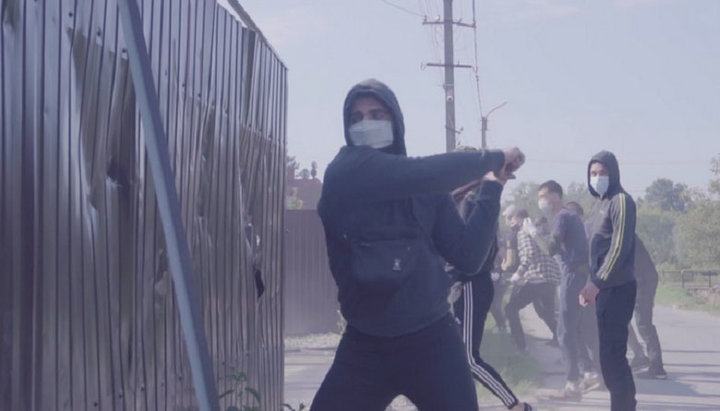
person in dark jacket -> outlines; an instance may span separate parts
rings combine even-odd
[[[636,345],[629,344],[634,355],[631,365],[635,368],[642,368],[648,366],[647,370],[637,374],[637,378],[660,379],[667,379],[667,374],[664,368],[660,343],[656,328],[653,323],[653,309],[655,296],[659,280],[659,276],[648,250],[640,239],[636,237],[636,248],[634,264],[637,283],[637,292],[634,312],[635,322],[638,332],[647,345],[647,357],[638,341]]]
[[[462,275],[452,270],[454,279],[460,280],[461,288],[460,296],[454,303],[453,310],[457,319],[461,323],[463,339],[466,347],[466,354],[473,377],[498,398],[509,409],[517,408],[527,410],[532,410],[531,406],[525,403],[520,406],[520,402],[501,376],[491,365],[484,361],[480,355],[480,348],[484,332],[485,324],[494,296],[494,284],[491,274],[495,266],[496,257],[498,248],[497,237],[485,261],[476,275],[472,276]],[[460,200],[458,208],[461,215],[466,220],[470,215],[480,200],[472,190],[463,195],[462,192],[452,192],[456,201]],[[495,201],[489,198],[484,201]],[[497,232],[497,223],[495,228]]]
[[[450,312],[448,297],[450,280],[444,269],[445,261],[464,273],[476,273],[485,259],[494,240],[502,183],[490,182],[482,185],[477,196],[495,200],[480,202],[466,221],[461,218],[449,192],[493,172],[499,180],[508,180],[525,160],[519,149],[444,154],[419,158],[406,157],[403,116],[394,93],[384,84],[376,80],[366,80],[354,86],[347,95],[343,111],[346,144],[327,167],[318,212],[324,226],[330,269],[337,286],[341,312],[348,323],[332,364],[312,403],[311,410],[384,410],[397,395],[405,395],[421,409],[477,410],[476,394],[458,325]]]
[[[538,233],[539,229],[528,219],[523,226],[543,248],[559,262],[561,274],[561,282],[558,295],[559,300],[558,333],[559,343],[566,368],[566,382],[564,388],[551,397],[560,400],[581,400],[583,376],[580,375],[578,338],[580,327],[581,308],[577,296],[588,280],[589,275],[588,254],[588,245],[584,226],[581,218],[563,205],[563,189],[555,180],[548,180],[540,185],[538,191],[538,208],[553,219],[551,232],[546,241]],[[591,385],[599,384],[598,374],[587,373],[587,380],[592,379]]]
[[[596,203],[591,215],[590,230],[590,282],[584,287],[579,296],[581,305],[596,304],[596,313],[598,324],[601,369],[605,384],[611,394],[611,411],[628,411],[636,409],[635,388],[633,376],[626,357],[628,333],[628,325],[631,319],[636,297],[636,283],[634,273],[636,206],[631,196],[624,191],[620,182],[619,166],[616,158],[611,152],[603,151],[594,156],[589,163],[587,179],[590,193],[601,200]]]
[[[583,392],[602,387],[602,383],[598,384],[594,377],[600,369],[599,356],[599,342],[597,322],[594,307],[588,306],[581,307],[580,322],[580,327],[578,337],[578,362],[580,370],[584,376],[580,386]],[[585,237],[587,242],[587,226],[583,208],[578,202],[570,201],[565,204],[566,208],[578,216],[583,222],[583,226],[585,233]]]

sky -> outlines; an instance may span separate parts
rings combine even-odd
[[[508,104],[489,115],[488,143],[491,148],[518,146],[527,156],[526,164],[517,174],[518,182],[554,179],[564,185],[585,181],[588,159],[599,150],[611,150],[619,159],[623,186],[635,197],[643,195],[645,188],[656,178],[667,178],[703,190],[711,178],[710,159],[720,153],[720,0],[476,0],[477,73],[480,85],[480,103],[483,114],[504,101]],[[424,16],[432,20],[442,15],[442,0],[246,0],[242,3],[288,68],[288,155],[295,156],[304,169],[316,160],[321,174],[343,144],[342,103],[349,88],[365,78],[378,78],[395,91],[405,116],[407,154],[418,157],[445,151],[445,106],[442,69],[424,66],[425,62],[443,62],[442,25],[422,25]],[[474,69],[455,69],[458,140],[464,145],[481,146],[480,114]],[[475,65],[473,29],[455,26],[455,63]],[[454,18],[473,23],[472,0],[454,0]]]

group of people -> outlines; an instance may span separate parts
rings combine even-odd
[[[563,203],[562,186],[551,180],[541,185],[538,194],[539,207],[547,216],[548,227],[544,230],[531,220],[526,210],[506,210],[504,215],[513,232],[509,242],[498,242],[500,199],[505,184],[524,163],[525,156],[517,147],[504,150],[471,150],[414,158],[406,155],[403,116],[394,93],[378,80],[366,80],[354,86],[346,96],[343,113],[346,144],[327,168],[318,209],[325,231],[330,268],[338,289],[338,301],[347,324],[332,365],[312,403],[311,410],[383,410],[397,395],[405,395],[421,410],[478,410],[473,378],[483,384],[511,410],[533,410],[531,405],[518,399],[497,371],[480,357],[480,349],[487,313],[492,312],[500,326],[506,317],[515,346],[525,350],[525,339],[518,311],[530,303],[554,334],[551,342],[559,345],[567,371],[567,384],[556,397],[579,400],[582,390],[600,384],[594,362],[598,363],[605,385],[610,393],[612,410],[634,410],[636,405],[633,375],[626,357],[629,324],[635,308],[646,320],[638,328],[647,345],[649,370],[659,377],[663,372],[656,332],[652,326],[652,298],[636,298],[635,260],[639,243],[635,236],[635,203],[621,187],[618,162],[612,153],[602,152],[590,159],[587,174],[589,193],[598,199],[587,221],[583,222],[581,211]],[[502,272],[509,274],[512,291],[502,313],[502,298],[493,298],[501,283]],[[595,305],[595,316],[588,315],[589,305]]]

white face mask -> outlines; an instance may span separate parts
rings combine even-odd
[[[387,147],[393,144],[393,135],[392,122],[387,120],[362,120],[350,126],[348,130],[350,140],[354,146],[368,146],[372,148],[379,149]]]
[[[546,199],[543,198],[538,200],[538,206],[540,210],[544,213],[549,213],[553,211],[553,206],[551,202]]]
[[[609,187],[609,176],[595,176],[590,178],[590,184],[594,191],[598,193],[602,197],[607,191]]]

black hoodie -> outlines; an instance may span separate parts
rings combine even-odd
[[[500,151],[458,152],[418,158],[406,157],[403,118],[395,95],[387,86],[376,80],[366,80],[353,87],[347,95],[343,110],[346,144],[327,167],[318,211],[324,225],[330,268],[339,291],[338,296],[342,313],[349,325],[367,334],[382,336],[398,336],[416,331],[441,318],[449,312],[448,295],[450,280],[444,269],[444,260],[466,273],[475,273],[484,260],[494,239],[494,226],[499,214],[502,185],[495,183],[484,184],[477,196],[495,201],[482,201],[465,223],[460,216],[449,192],[492,171],[499,171],[504,164],[504,154]],[[355,100],[362,96],[372,96],[384,103],[393,116],[394,144],[388,148],[380,150],[351,144],[348,133],[350,112]]]
[[[618,286],[634,280],[636,206],[631,196],[621,187],[619,167],[616,157],[610,152],[602,151],[591,158],[588,168],[587,178],[589,190],[592,195],[600,199],[593,208],[589,225],[591,281],[600,288],[604,288]],[[609,171],[609,186],[607,192],[601,196],[590,186],[590,167],[597,162],[603,164]]]

